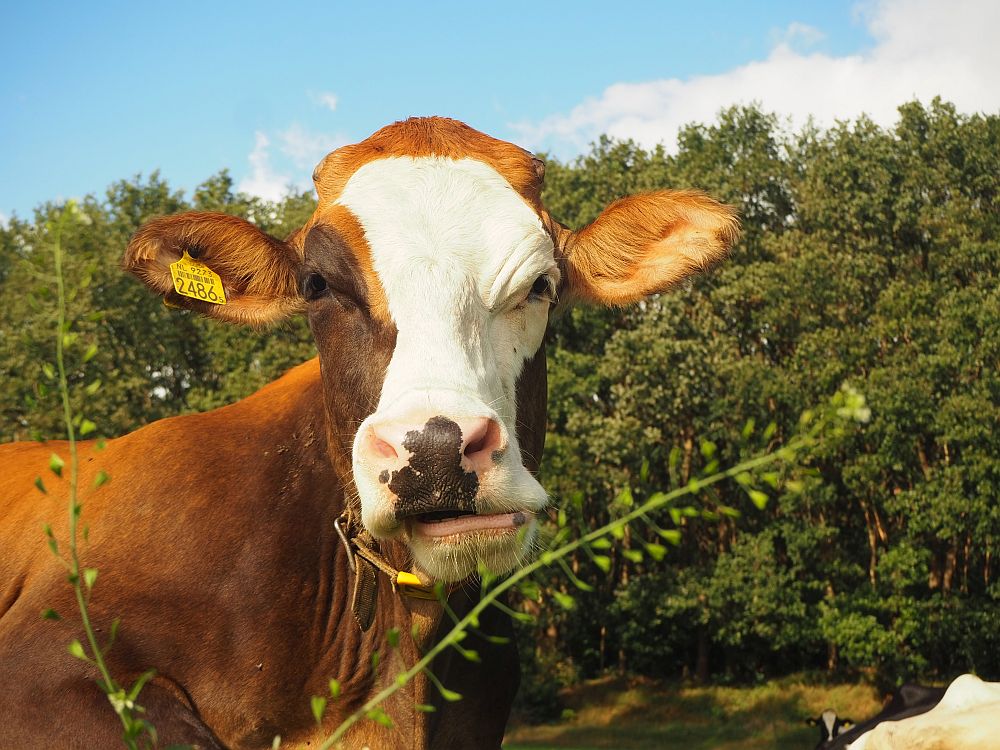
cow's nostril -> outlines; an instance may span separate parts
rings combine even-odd
[[[463,453],[467,458],[482,451],[487,443],[487,435],[485,432],[482,436],[467,444],[464,449]]]
[[[464,439],[463,456],[474,464],[475,470],[483,470],[493,462],[493,454],[500,448],[502,441],[501,431],[497,422],[491,419],[483,418],[464,425],[465,430]]]
[[[372,449],[377,456],[382,458],[391,459],[398,457],[398,453],[393,445],[379,437],[373,432],[371,436],[371,445]]]

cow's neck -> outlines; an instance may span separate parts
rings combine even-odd
[[[311,621],[309,643],[301,645],[308,654],[309,674],[304,680],[305,706],[309,695],[328,695],[330,678],[336,678],[342,685],[342,698],[330,703],[323,731],[329,731],[403,671],[410,668],[432,644],[442,621],[443,609],[438,602],[406,597],[394,591],[390,577],[378,570],[376,608],[371,626],[365,632],[359,627],[351,607],[355,579],[348,562],[347,551],[335,532],[333,524],[345,511],[347,494],[353,491],[350,479],[350,455],[345,449],[345,437],[328,413],[329,405],[316,359],[291,370],[287,375],[241,403],[243,409],[252,410],[265,403],[271,414],[261,417],[261,424],[268,424],[275,447],[268,470],[282,474],[282,492],[296,495],[290,499],[320,527],[311,530],[322,538],[315,564],[316,590],[300,604]],[[433,702],[427,678],[421,674],[384,706],[395,723],[391,743],[404,738],[406,747],[425,747],[428,729],[428,715],[412,711],[413,704]],[[378,544],[379,553],[397,570],[410,570],[410,555],[404,545],[392,541]],[[379,747],[390,740],[377,725],[365,721],[349,736]],[[394,629],[399,633],[399,646],[390,648],[387,634]],[[378,650],[380,665],[373,675],[370,658]],[[312,736],[312,729],[296,741]]]

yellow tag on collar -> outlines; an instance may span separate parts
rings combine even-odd
[[[436,600],[437,596],[432,586],[424,585],[417,576],[411,573],[403,571],[398,571],[396,579],[396,587],[405,595],[414,598]]]
[[[221,278],[205,264],[191,258],[185,249],[182,258],[170,265],[170,270],[176,292],[181,295],[209,303],[223,305],[227,303]]]

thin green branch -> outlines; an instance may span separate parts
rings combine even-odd
[[[65,348],[69,332],[66,317],[67,300],[63,268],[62,234],[68,216],[73,210],[72,204],[68,204],[62,211],[54,229],[53,249],[57,295],[57,320],[56,361],[63,416],[69,447],[69,538],[68,549],[69,559],[66,563],[86,638],[90,648],[90,655],[81,655],[97,668],[101,676],[101,684],[122,724],[125,731],[125,742],[131,748],[135,748],[136,721],[132,716],[128,700],[114,700],[121,691],[111,675],[91,621],[88,604],[91,580],[87,579],[87,571],[82,576],[78,544],[79,524],[82,509],[78,501],[79,467],[77,442],[65,363]]]
[[[586,548],[594,541],[609,535],[631,522],[665,506],[683,496],[696,493],[703,489],[745,472],[751,472],[764,466],[791,458],[801,449],[814,445],[822,424],[816,423],[808,433],[792,440],[783,449],[744,461],[729,469],[704,478],[692,480],[685,486],[666,493],[657,493],[635,509],[588,533],[555,549],[546,550],[534,561],[519,569],[493,587],[466,615],[459,620],[449,633],[424,654],[410,669],[397,676],[396,680],[371,698],[355,712],[346,718],[320,746],[320,750],[330,750],[358,720],[362,718],[422,672],[429,673],[430,664],[437,655],[460,640],[468,627],[478,622],[479,616],[488,606],[501,604],[494,599],[537,571],[561,560],[581,547]]]

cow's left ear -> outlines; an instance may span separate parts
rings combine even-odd
[[[672,287],[695,273],[705,270],[725,257],[729,249],[739,236],[739,221],[734,210],[697,191],[660,191],[620,199],[606,208],[594,222],[578,232],[566,232],[559,242],[564,256],[565,283],[561,296],[566,301],[579,301],[609,305],[625,305]]]
[[[304,309],[304,302],[298,289],[297,274],[300,256],[294,247],[265,233],[246,220],[224,214],[203,212],[190,212],[151,220],[134,235],[125,253],[123,266],[164,298],[168,304],[194,310],[202,314],[229,322],[259,326],[275,322]],[[207,266],[220,277],[225,292],[226,304],[214,304],[178,294],[169,266],[182,258],[185,251],[194,260]]]

